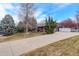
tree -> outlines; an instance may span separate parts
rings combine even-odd
[[[71,28],[77,28],[76,24],[77,26],[77,24],[69,18],[63,21],[58,24],[59,27]]]
[[[33,31],[37,31],[37,22],[35,18],[33,17],[29,20],[29,24],[31,25],[29,28],[29,30]]]
[[[77,29],[79,29],[79,9],[76,13],[76,17],[77,25]]]
[[[79,11],[77,11],[76,16],[77,23],[79,23]]]
[[[46,26],[45,29],[46,33],[51,34],[49,33],[53,33],[55,28],[56,28],[57,24],[56,21],[54,21],[52,17],[48,16],[50,17],[46,18],[45,25]]]
[[[5,16],[2,20],[1,22],[2,30],[5,36],[6,35],[11,35],[15,33],[16,31],[16,29],[14,21],[12,16],[8,14],[6,15]]]
[[[17,26],[17,32],[25,32],[25,26],[23,22],[21,21],[20,21]]]
[[[33,26],[30,24],[33,23],[33,22],[30,23],[30,21],[35,21],[36,22],[33,18],[34,18],[34,4],[31,3],[22,3],[20,5],[21,7],[19,16],[20,15],[20,18],[23,20],[23,22],[25,24],[26,32],[28,32],[29,31],[29,28],[33,28]],[[36,25],[34,27],[37,26]],[[35,23],[34,23],[35,24]]]

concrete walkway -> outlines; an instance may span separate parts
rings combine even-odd
[[[47,45],[54,42],[68,38],[76,35],[79,35],[79,33],[75,32],[70,33],[72,32],[55,32],[57,33],[46,35],[40,36],[29,38],[24,39],[20,40],[11,41],[7,42],[0,43],[0,56],[17,56],[22,54],[26,52],[26,53],[33,50],[37,48],[39,48],[43,46]]]

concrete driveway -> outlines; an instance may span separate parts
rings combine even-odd
[[[79,33],[75,32],[57,32],[53,34],[39,36],[30,38],[27,38],[25,39],[12,41],[0,43],[0,56],[17,56],[22,54],[26,52],[26,53],[33,50],[37,48],[39,48],[54,42],[68,38],[74,36],[79,35]]]

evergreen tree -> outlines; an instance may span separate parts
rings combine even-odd
[[[45,29],[46,33],[51,34],[49,33],[53,33],[55,28],[56,28],[57,24],[56,21],[54,21],[52,17],[48,16],[50,17],[46,18],[45,25],[46,26]]]
[[[23,22],[21,21],[20,21],[17,26],[17,31],[20,32],[25,32],[25,26]]]
[[[9,15],[5,15],[5,16],[2,20],[1,22],[2,30],[5,36],[6,35],[10,35],[15,33],[16,31],[16,29],[14,21],[12,16],[8,14]]]

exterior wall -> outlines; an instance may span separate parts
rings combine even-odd
[[[71,32],[71,28],[59,28],[59,31],[62,32]]]
[[[53,31],[58,32],[56,31],[63,32],[79,32],[79,29],[71,28],[57,28]],[[45,32],[45,27],[43,25],[42,27],[38,27],[38,32]]]
[[[75,32],[79,32],[79,29],[73,29],[70,31]]]
[[[45,27],[38,27],[38,32],[45,32]]]
[[[59,28],[59,32],[79,32],[79,29],[69,28]]]

